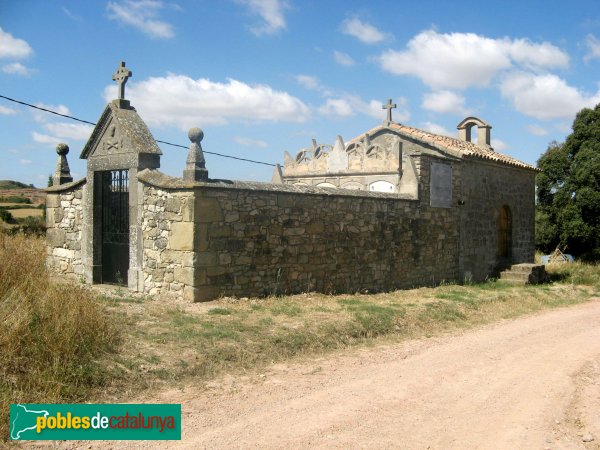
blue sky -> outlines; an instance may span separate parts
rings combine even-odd
[[[563,141],[577,111],[600,103],[600,3],[594,0],[552,1],[526,1],[451,2],[417,1],[206,0],[16,1],[0,0],[0,94],[95,122],[109,100],[116,97],[116,87],[111,77],[122,59],[133,72],[125,93],[157,139],[188,145],[187,130],[194,125],[204,129],[203,150],[274,163],[282,163],[284,149],[294,154],[314,139],[331,145],[339,133],[346,141],[379,124],[386,116],[380,105],[391,97],[398,106],[393,114],[396,122],[456,137],[456,126],[466,115],[475,115],[491,123],[494,149],[533,164],[553,140]],[[78,158],[92,127],[0,99],[0,177],[44,186],[56,162],[55,144],[65,141],[70,147],[69,161],[74,178],[83,177],[86,165]],[[273,168],[206,154],[210,177],[269,181]],[[187,151],[163,145],[162,171],[181,177]]]

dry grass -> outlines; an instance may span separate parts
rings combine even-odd
[[[572,263],[555,263],[547,265],[547,270],[552,280],[565,284],[578,285],[586,285],[593,286],[598,292],[600,289],[600,264],[594,264],[584,263],[578,262]]]
[[[33,208],[22,208],[18,209],[9,209],[10,212],[15,219],[19,219],[27,217],[41,217],[43,213],[43,209]]]
[[[106,383],[109,379],[104,365],[99,363],[98,358],[115,347],[117,343],[117,333],[103,309],[86,290],[76,286],[51,283],[44,266],[45,249],[43,240],[20,235],[10,236],[0,234],[0,323],[2,327],[0,334],[0,435],[6,438],[8,427],[8,404],[13,403],[44,403],[78,401],[86,399],[92,390]]]
[[[470,286],[448,285],[435,288],[425,288],[372,295],[346,295],[330,296],[313,293],[275,298],[241,300],[223,299],[207,304],[195,304],[112,297],[103,300],[130,325],[125,327],[128,342],[120,359],[131,377],[147,387],[164,385],[172,387],[173,383],[205,380],[225,372],[245,370],[298,356],[315,354],[384,340],[393,341],[429,336],[513,317],[547,308],[567,306],[588,300],[594,294],[590,287],[565,284],[519,287],[496,282]],[[595,280],[600,279],[600,271],[595,268]]]

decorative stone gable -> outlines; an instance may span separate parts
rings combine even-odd
[[[372,136],[367,134],[345,146],[341,136],[337,136],[335,145],[319,144],[313,139],[311,147],[305,148],[299,151],[294,159],[287,152],[284,156],[285,167],[284,176],[307,174],[318,174],[329,173],[333,174],[368,173],[401,173],[401,164],[402,152],[401,143],[396,134],[387,132],[387,129],[382,129]]]
[[[80,158],[89,160],[98,159],[109,159],[114,162],[124,155],[132,155],[132,157],[121,159],[123,164],[131,165],[135,158],[142,162],[158,161],[158,156],[163,155],[146,125],[139,116],[134,108],[127,103],[116,100],[107,105],[98,123],[92,133],[81,154]],[[150,157],[141,157],[137,155],[155,155]]]
[[[284,155],[284,167],[281,173],[278,167],[274,173],[272,181],[290,185],[300,185],[395,193],[411,199],[418,199],[418,178],[417,167],[413,158],[415,151],[405,152],[403,147],[404,141],[402,135],[392,128],[397,124],[392,121],[392,110],[397,107],[390,98],[387,103],[382,105],[382,109],[386,110],[386,118],[382,125],[356,138],[345,144],[341,136],[337,136],[334,146],[318,143],[313,139],[311,147],[300,150],[294,159],[287,151]]]
[[[418,194],[417,187],[418,175],[410,154],[404,154],[401,136],[385,124],[360,136],[345,144],[341,136],[337,137],[334,145],[318,144],[314,139],[311,146],[300,150],[294,159],[286,151],[284,155],[284,166],[281,176],[282,184],[303,185],[406,194],[415,199]],[[278,179],[278,174],[274,174],[274,180]]]
[[[367,133],[360,140],[349,143],[346,148],[346,152],[348,156],[348,170],[362,172],[394,172],[401,173],[402,169],[401,163],[402,153],[402,146],[398,136],[393,133],[389,133],[387,129],[383,129],[372,136]]]
[[[125,97],[125,84],[132,75],[131,71],[125,67],[125,62],[121,61],[112,79],[118,83],[119,98],[114,100],[107,105],[82,152],[80,158],[88,160],[88,171],[95,170],[134,168],[141,170],[148,168],[156,168],[160,166],[159,158],[162,153],[151,133],[146,125]]]

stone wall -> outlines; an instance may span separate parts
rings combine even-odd
[[[256,296],[307,291],[336,292],[376,291],[435,284],[445,280],[458,280],[459,214],[457,208],[430,208],[428,196],[423,200],[400,199],[397,195],[253,183],[198,183],[187,186],[179,180],[145,171],[139,178],[144,184],[145,201],[143,214],[145,290],[150,293],[183,292],[185,298],[204,301],[222,295],[239,296]],[[183,214],[184,207],[181,195],[188,203],[193,195],[194,205],[192,214]],[[428,184],[428,170],[423,170],[422,177],[424,184]]]
[[[200,192],[201,200],[211,211],[212,220],[196,223],[196,229],[200,236],[201,249],[198,260],[199,296],[209,298],[224,295],[247,296],[308,291],[335,292],[377,291],[433,284],[458,278],[457,250],[458,244],[457,216],[449,209],[422,208],[419,202],[387,198],[347,197],[340,195],[314,195],[236,190],[207,189]]]
[[[49,269],[62,274],[77,277],[82,277],[84,270],[82,254],[83,224],[83,205],[84,199],[83,188],[85,184],[85,179],[79,181],[48,189],[46,200],[47,254],[47,265]]]
[[[145,170],[136,175],[141,199],[130,207],[136,209],[137,220],[129,226],[133,230],[141,229],[141,244],[130,251],[140,251],[141,290],[150,294],[173,295],[192,301],[208,300],[223,295],[243,297],[307,291],[336,292],[376,291],[427,285],[470,277],[478,280],[493,276],[498,266],[498,216],[501,207],[508,206],[512,214],[512,263],[531,262],[534,249],[534,171],[479,161],[455,160],[426,155],[413,158],[419,182],[417,200],[392,194],[311,187],[223,181],[193,182],[167,176],[155,170]],[[80,277],[84,272],[85,251],[81,244],[92,239],[83,226],[84,205],[89,188],[84,180],[51,188],[47,190],[48,267],[60,273]],[[430,207],[430,172],[433,162],[450,165],[452,194],[447,207]]]
[[[195,258],[193,225],[193,192],[189,190],[172,190],[156,188],[151,186],[144,186],[144,194],[141,217],[144,252],[142,260],[144,276],[144,291],[150,294],[171,294],[193,301],[194,270],[193,266]]]
[[[470,161],[463,164],[461,196],[465,203],[461,207],[461,272],[467,277],[471,276],[476,280],[480,281],[492,276],[496,276],[501,262],[498,256],[498,219],[501,208],[505,205],[510,208],[512,219],[512,254],[510,260],[503,263],[520,263],[533,262],[535,247],[534,225],[535,217],[535,171],[480,161]]]

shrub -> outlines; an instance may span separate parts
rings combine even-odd
[[[17,203],[28,204],[32,204],[32,202],[30,198],[22,196],[18,196],[14,195],[16,196],[0,196],[0,202],[7,203]]]
[[[3,208],[0,208],[0,219],[7,223],[14,223],[15,220],[14,219],[11,213],[7,210]]]
[[[45,217],[37,217],[29,216],[22,219],[17,220],[13,220],[12,223],[19,223],[19,225],[14,227],[3,230],[5,234],[16,236],[16,235],[23,234],[27,236],[40,237],[44,237],[46,233]]]

